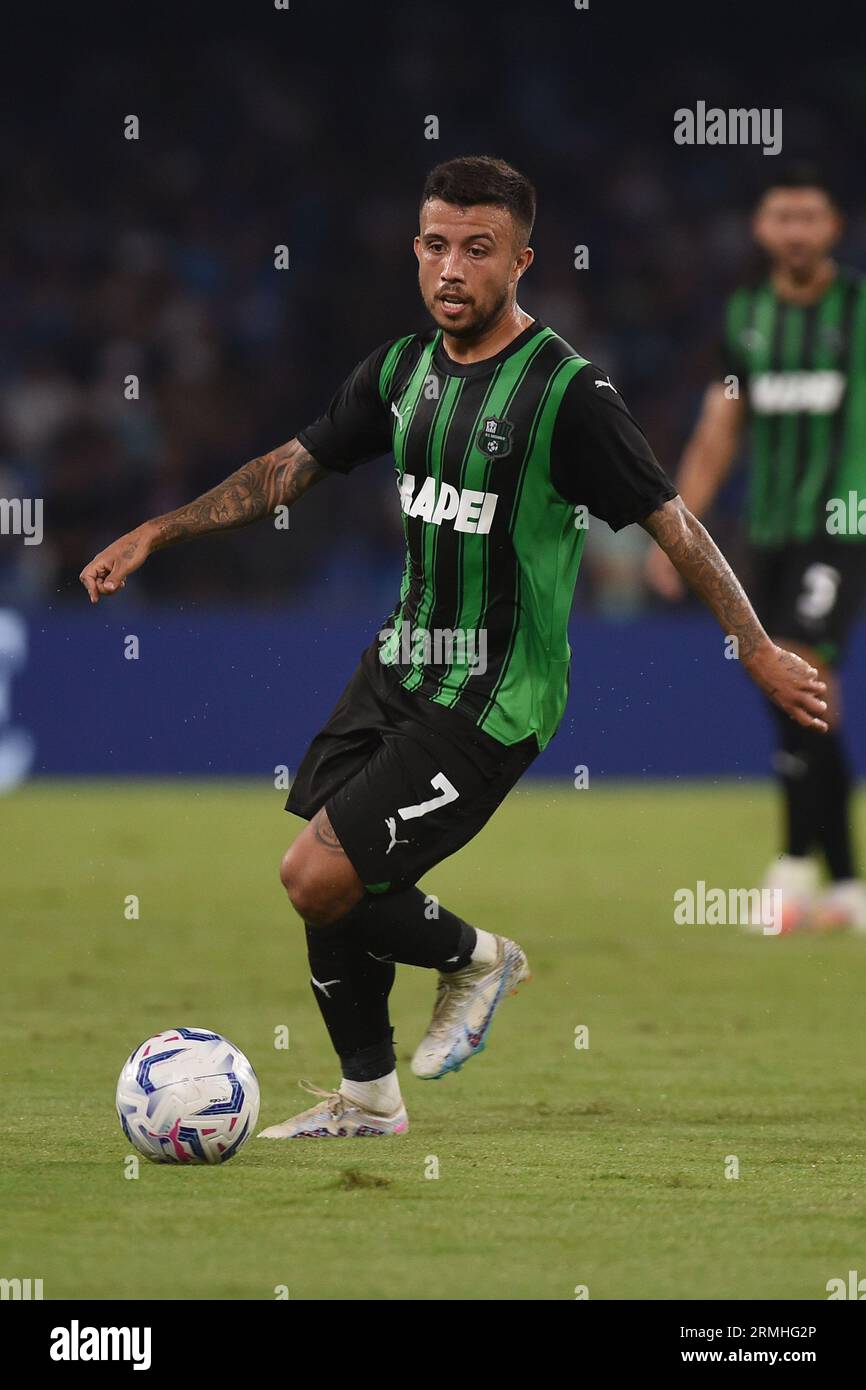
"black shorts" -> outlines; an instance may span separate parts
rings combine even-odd
[[[463,716],[404,690],[394,672],[380,662],[375,642],[366,652],[321,732],[314,738],[293,781],[286,809],[308,820],[324,805],[345,853],[369,892],[389,892],[412,886],[431,867],[457,851],[478,833],[540,750],[534,735],[510,747],[496,741]]]
[[[851,629],[861,609],[866,591],[866,545],[822,539],[775,548],[753,548],[750,555],[748,592],[762,624],[773,639],[786,639],[810,646],[829,664],[835,666],[841,661]]]

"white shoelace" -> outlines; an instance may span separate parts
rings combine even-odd
[[[338,1091],[331,1091],[320,1088],[314,1085],[308,1080],[301,1079],[298,1083],[299,1087],[312,1095],[319,1097],[323,1100],[327,1100],[329,1113],[335,1118],[340,1118],[351,1103]]]

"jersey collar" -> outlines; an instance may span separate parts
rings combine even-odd
[[[481,377],[491,374],[499,364],[521,349],[545,327],[539,319],[535,318],[525,329],[496,355],[470,363],[460,363],[452,359],[445,350],[442,341],[442,330],[438,330],[432,359],[432,364],[441,374],[463,378]]]

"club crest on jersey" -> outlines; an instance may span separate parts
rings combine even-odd
[[[512,444],[513,423],[490,416],[485,418],[476,440],[477,447],[489,457],[494,458],[502,457],[510,453]]]

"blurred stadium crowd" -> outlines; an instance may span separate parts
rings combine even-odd
[[[197,46],[192,70],[178,57],[159,65],[154,50],[82,51],[63,73],[63,122],[28,112],[1,137],[16,196],[7,208],[0,266],[0,495],[44,498],[46,540],[40,547],[0,542],[0,601],[17,604],[81,597],[76,575],[98,549],[139,520],[176,507],[318,415],[350,366],[384,339],[424,325],[411,249],[419,187],[429,165],[460,152],[500,153],[530,174],[539,190],[536,254],[520,303],[612,373],[663,463],[672,470],[712,372],[724,296],[754,266],[748,231],[749,201],[774,162],[743,150],[688,150],[672,143],[673,106],[655,71],[633,65],[617,90],[586,61],[576,82],[576,56],[551,41],[542,67],[526,66],[524,35],[506,25],[484,44],[484,102],[476,64],[456,62],[443,83],[440,58],[425,33],[395,9],[389,45],[376,53],[376,83],[359,86],[356,69],[372,51],[361,27],[327,48],[309,35],[298,47],[212,38]],[[316,490],[293,517],[289,534],[261,526],[255,543],[243,532],[165,554],[143,571],[131,602],[226,601],[281,603],[324,591],[327,602],[370,602],[387,611],[399,564],[401,533],[389,466],[384,462]],[[820,155],[835,144],[834,110],[866,112],[866,90],[856,70],[817,59],[801,106],[785,104],[785,144]],[[615,538],[596,525],[578,600],[614,614],[642,604],[639,530]],[[866,219],[855,143],[841,171],[849,224],[843,258],[866,269]],[[738,87],[708,58],[681,91],[736,105],[755,103],[755,84]],[[717,521],[722,543],[731,543],[736,481]],[[424,118],[432,112],[440,120],[440,139],[424,140]],[[123,118],[140,116],[140,139],[123,139]],[[274,269],[274,246],[289,246],[290,268]],[[125,400],[124,379],[140,378],[140,400]],[[589,268],[573,268],[577,245],[588,247]]]

